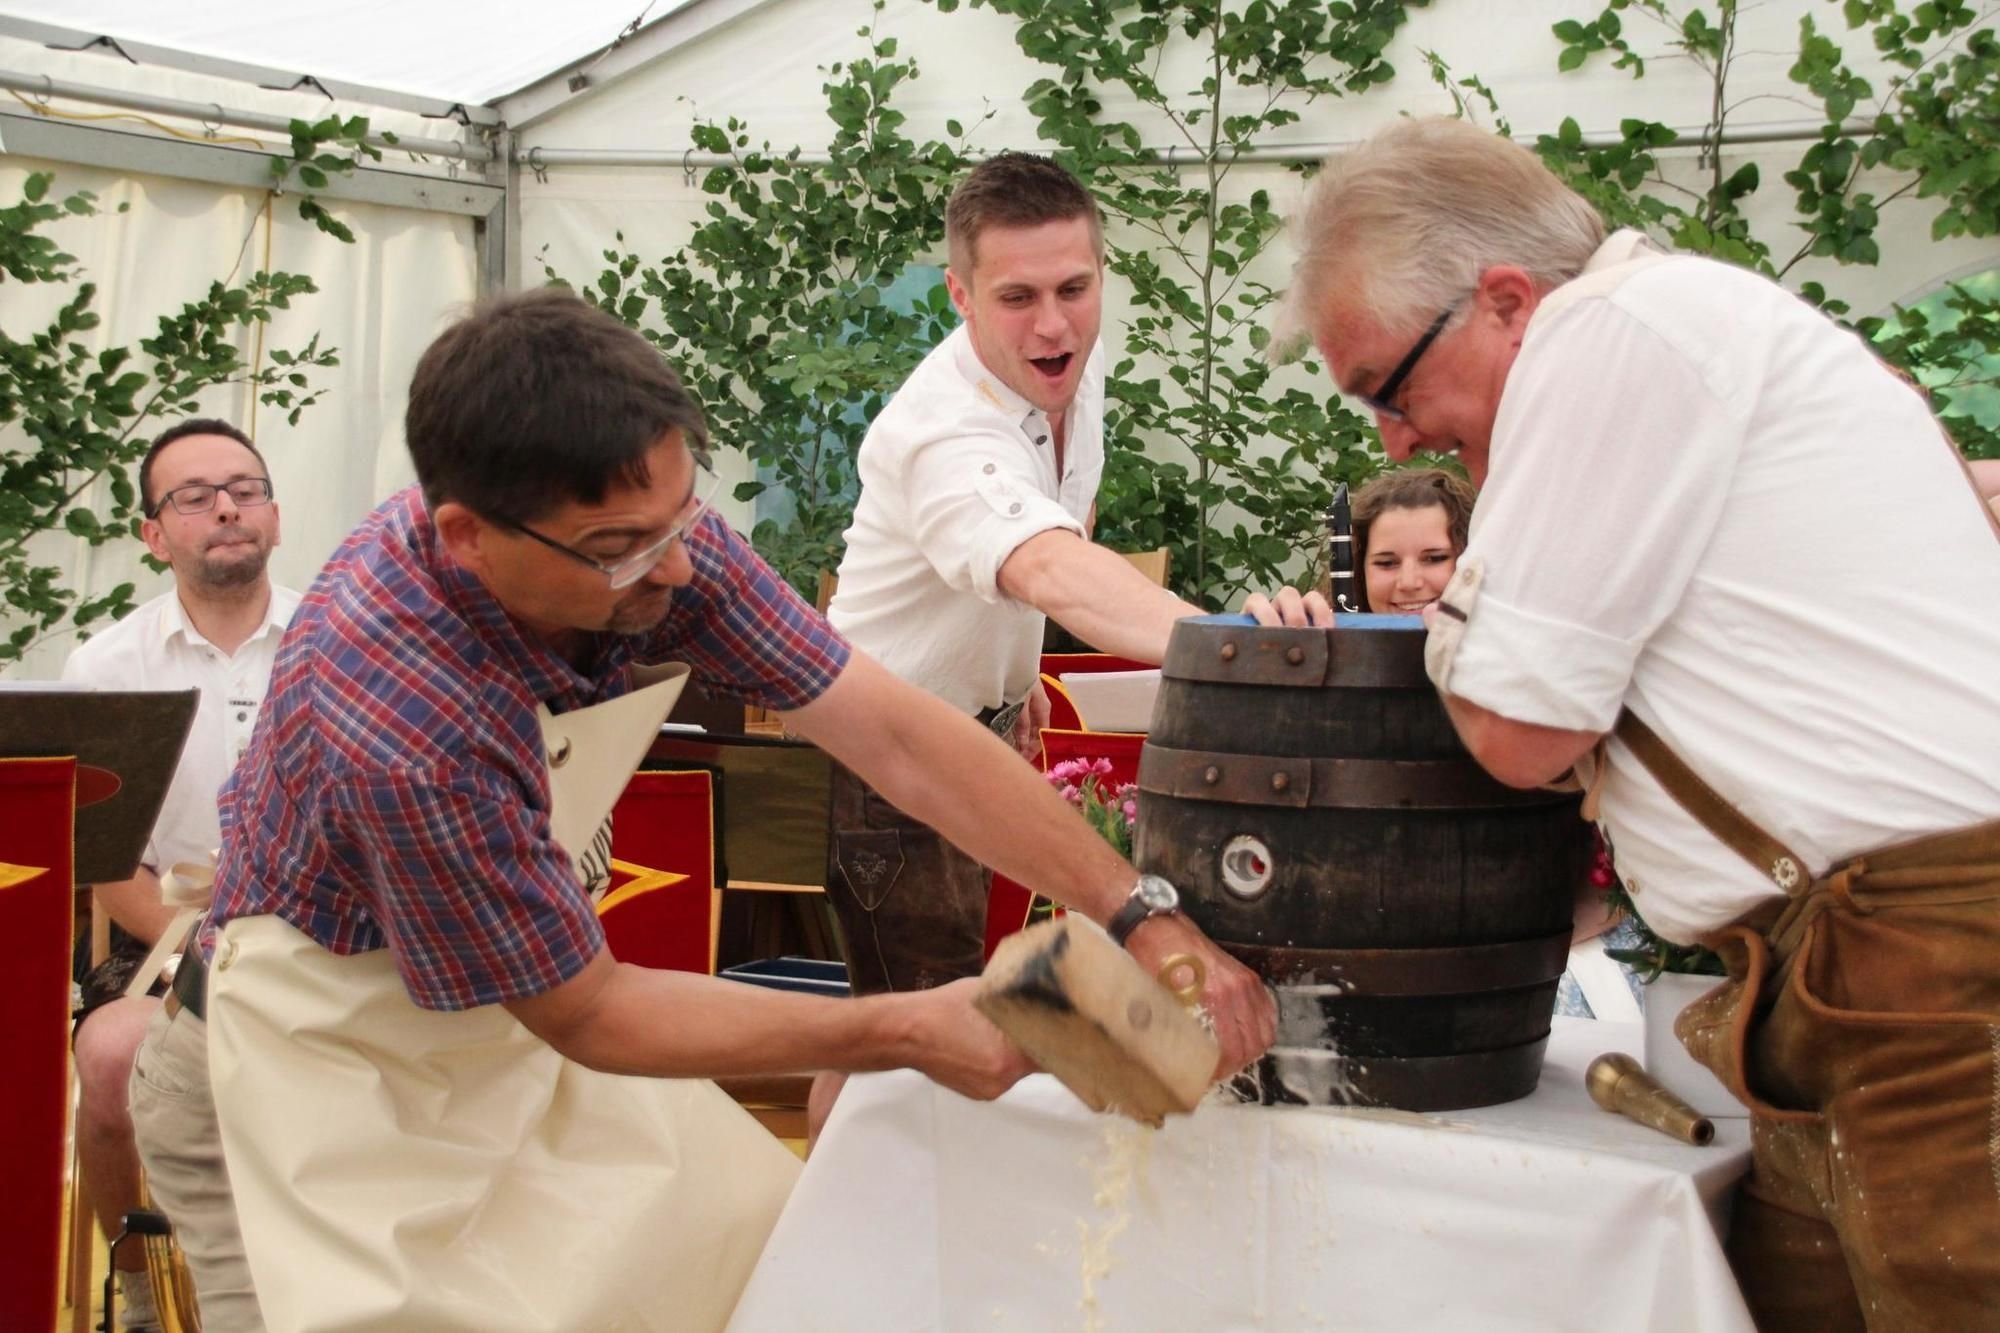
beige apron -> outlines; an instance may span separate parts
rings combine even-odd
[[[422,1010],[407,997],[388,949],[340,958],[274,916],[232,920],[218,940],[208,999],[209,1052],[218,1118],[243,1235],[263,1315],[271,1330],[467,1330],[549,1333],[722,1328],[800,1169],[795,1157],[709,1081],[610,1076],[570,1062],[526,1030],[499,1004],[453,1013]],[[684,666],[666,679],[605,705],[544,719],[557,841],[577,859],[589,845],[679,692]]]

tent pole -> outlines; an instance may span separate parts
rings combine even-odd
[[[226,108],[218,104],[173,99],[132,91],[82,84],[0,69],[0,90],[11,90],[34,97],[49,98],[56,97],[194,120],[199,123],[255,129],[289,136],[292,117]],[[487,163],[494,158],[491,150],[479,144],[438,138],[399,136],[392,142],[382,135],[369,135],[365,141],[372,146],[417,154],[442,156],[470,163]]]
[[[738,158],[725,154],[663,150],[581,149],[537,145],[518,150],[531,169],[553,166],[656,166],[689,169],[729,168],[736,165]],[[1819,121],[1799,121],[1726,129],[1722,137],[1723,147],[1780,142],[1799,142],[1820,139],[1826,125]],[[1358,141],[1256,146],[1224,157],[1237,162],[1313,163],[1357,145]],[[1144,149],[1148,161],[1167,165],[1198,160],[1181,149]],[[1600,130],[1583,136],[1586,146],[1600,148],[1624,142],[1620,132]],[[1842,126],[1843,133],[1856,138],[1872,136],[1872,121],[1854,120]],[[1703,129],[1686,129],[1673,148],[1704,146]],[[805,151],[791,159],[809,165],[827,165],[831,160],[826,153]],[[1516,135],[1516,140],[1532,145],[1533,137]]]

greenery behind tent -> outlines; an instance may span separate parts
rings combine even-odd
[[[1268,189],[1244,186],[1244,155],[1318,102],[1378,90],[1399,76],[1384,56],[1416,0],[970,0],[1014,19],[1019,49],[1044,70],[1022,93],[1041,141],[1098,191],[1125,313],[1108,331],[1110,415],[1098,534],[1123,548],[1171,547],[1178,590],[1212,607],[1232,604],[1242,590],[1310,576],[1329,490],[1382,465],[1370,425],[1344,405],[1309,360],[1278,368],[1265,356],[1284,221]],[[752,540],[804,591],[837,562],[855,491],[854,455],[873,413],[955,320],[940,284],[911,292],[941,251],[943,200],[983,143],[980,117],[921,139],[893,102],[921,72],[873,25],[861,33],[862,56],[826,70],[829,149],[768,145],[732,116],[701,122],[694,146],[731,159],[703,177],[708,214],[677,252],[651,262],[613,242],[586,294],[644,331],[683,368],[727,445],[744,449],[759,469],[738,497],[772,492]],[[1573,120],[1536,139],[1535,149],[1615,223],[1788,280],[1809,256],[1857,269],[1877,265],[1883,210],[1924,208],[1934,237],[1992,237],[2000,222],[2000,43],[1986,13],[1961,0],[1820,0],[1801,19],[1789,78],[1823,124],[1778,182],[1720,148],[1740,107],[1737,4],[1614,0],[1596,14],[1554,24],[1548,58],[1564,72],[1606,61],[1638,80],[1660,58],[1694,63],[1713,86],[1709,123],[1692,135],[1633,116],[1612,143],[1590,143]],[[47,328],[0,331],[0,426],[18,441],[0,455],[0,665],[16,660],[45,634],[123,614],[133,586],[83,597],[38,537],[66,533],[96,545],[134,535],[141,517],[130,474],[151,423],[192,404],[204,386],[248,379],[266,403],[295,414],[314,399],[310,372],[335,360],[318,342],[245,359],[242,336],[314,286],[306,275],[261,273],[208,280],[135,346],[88,350],[95,288],[44,232],[56,218],[91,214],[95,202],[38,174],[0,215],[0,283],[54,285],[64,296]],[[1987,272],[1855,327],[1931,389],[1934,406],[1970,456],[2000,456],[2000,274]],[[365,153],[365,121],[294,122],[290,154],[273,158],[273,183],[297,194],[303,216],[340,235],[311,192]],[[1425,51],[1425,71],[1467,114],[1510,132],[1501,100],[1485,82]],[[1788,190],[1789,226],[1759,234],[1748,217],[1753,197]],[[1135,106],[1175,137],[1166,161],[1110,105]],[[1841,43],[1869,45],[1892,72],[1877,88],[1854,71]],[[1854,315],[1836,284],[1800,283],[1801,294],[1840,319]],[[1161,82],[1160,69],[1200,69],[1188,87]]]
[[[1319,100],[1359,95],[1399,77],[1383,55],[1419,0],[969,0],[1014,18],[1019,49],[1046,70],[1022,92],[1042,142],[1087,180],[1107,212],[1110,269],[1123,284],[1129,315],[1105,333],[1112,366],[1099,537],[1123,548],[1171,547],[1177,589],[1216,608],[1248,589],[1310,576],[1332,485],[1362,479],[1383,463],[1370,424],[1346,407],[1311,361],[1275,368],[1264,355],[1276,293],[1269,280],[1284,222],[1267,191],[1233,183],[1248,150]],[[677,253],[650,261],[614,243],[586,294],[647,333],[683,369],[727,443],[745,449],[760,469],[738,498],[779,487],[792,502],[757,524],[752,540],[803,591],[837,563],[854,495],[854,454],[873,412],[954,320],[941,284],[910,302],[889,294],[941,249],[943,199],[979,150],[978,124],[946,123],[942,137],[917,139],[893,100],[921,71],[873,26],[860,33],[867,54],[825,71],[831,160],[809,161],[807,146],[768,144],[734,116],[700,122],[694,146],[732,158],[703,177],[708,214]],[[1536,151],[1617,225],[1641,226],[1671,245],[1788,278],[1809,256],[1872,267],[1884,208],[1928,207],[1934,237],[1993,235],[2000,218],[2000,44],[1970,4],[1848,0],[1802,16],[1790,79],[1824,124],[1778,183],[1764,180],[1754,162],[1726,168],[1726,132],[1740,108],[1738,5],[1615,0],[1597,14],[1554,25],[1548,59],[1565,72],[1604,60],[1642,80],[1648,60],[1693,61],[1714,89],[1709,123],[1692,136],[1638,116],[1622,120],[1616,143],[1589,143],[1573,119],[1535,140]],[[1931,389],[1934,405],[1970,456],[2000,456],[2000,277],[1985,275],[1857,328]],[[1450,92],[1462,113],[1512,132],[1494,89],[1427,52],[1425,74]],[[1746,213],[1755,194],[1789,189],[1794,236],[1757,234]],[[1106,113],[1109,105],[1138,105],[1175,138],[1171,162],[1146,149],[1138,126]],[[1869,44],[1895,73],[1879,88],[1855,73],[1840,42]],[[1800,293],[1839,319],[1853,315],[1839,290],[1807,282]],[[1161,68],[1201,68],[1191,88],[1159,83]],[[1878,168],[1893,173],[1894,188],[1877,196]],[[1678,167],[1692,147],[1699,176]]]

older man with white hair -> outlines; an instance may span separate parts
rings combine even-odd
[[[1468,748],[1499,779],[1526,787],[1594,766],[1593,796],[1622,878],[1655,931],[1722,950],[1732,979],[1682,1017],[1680,1036],[1751,1108],[1755,1165],[1737,1204],[1729,1248],[1748,1301],[1765,1330],[1990,1328],[2000,1304],[2000,1198],[1992,1126],[2000,1123],[2000,714],[1990,696],[2000,665],[2000,532],[1926,405],[1857,337],[1761,275],[1706,259],[1665,255],[1634,231],[1606,235],[1596,212],[1525,149],[1459,121],[1410,120],[1330,164],[1309,205],[1291,300],[1340,387],[1374,411],[1388,453],[1456,452],[1483,489],[1459,571],[1432,612],[1428,667]],[[1320,618],[1325,606],[1292,593],[1253,610],[1294,623]]]

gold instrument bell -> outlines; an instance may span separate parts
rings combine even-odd
[[[1619,1051],[1598,1056],[1587,1068],[1585,1082],[1591,1098],[1601,1107],[1695,1146],[1706,1146],[1714,1139],[1714,1124],[1646,1073],[1634,1058]]]

